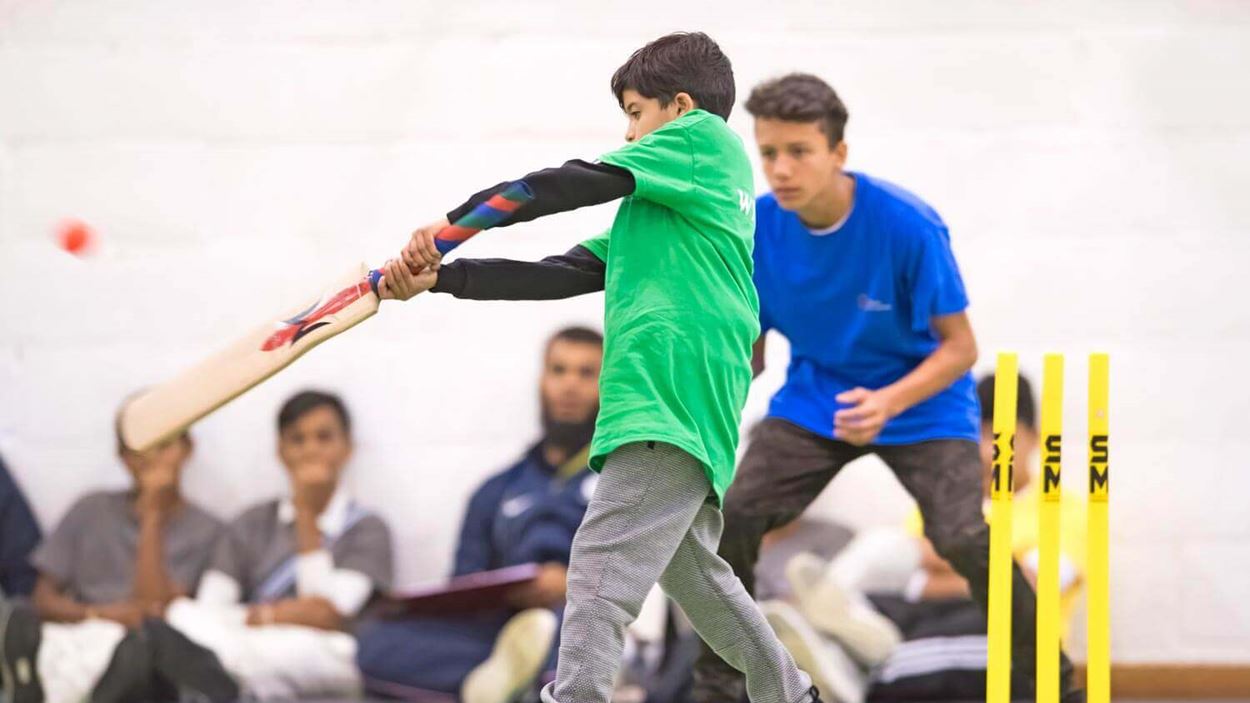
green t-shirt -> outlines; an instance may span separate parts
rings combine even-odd
[[[622,202],[610,231],[582,244],[606,263],[605,346],[601,384],[601,405],[591,450],[591,468],[601,469],[608,453],[625,444],[642,440],[671,443],[700,460],[719,499],[732,481],[741,413],[752,377],[750,362],[752,344],[759,334],[758,300],[753,281],[754,186],[751,167],[741,141],[720,117],[695,109],[637,141],[600,158],[633,173],[636,192]]]

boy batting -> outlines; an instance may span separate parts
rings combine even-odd
[[[735,97],[732,66],[715,42],[700,32],[665,35],[635,52],[612,78],[612,89],[628,119],[625,146],[592,163],[573,161],[479,193],[443,220],[415,232],[400,258],[386,265],[382,296],[406,299],[444,279],[445,289],[466,298],[560,298],[585,291],[600,270],[605,291],[605,340],[600,409],[591,450],[591,467],[603,474],[572,548],[557,677],[541,694],[547,703],[609,702],[628,624],[634,620],[648,592],[657,581],[682,608],[709,647],[742,673],[755,703],[803,703],[820,700],[807,675],[799,671],[728,564],[715,553],[723,524],[720,505],[732,479],[740,416],[751,379],[751,346],[759,333],[757,296],[752,280],[754,209],[752,170],[741,142],[725,124]],[[624,197],[610,230],[581,244],[566,256],[534,264],[494,261],[439,270],[447,224],[510,188],[524,191],[528,197],[502,225]]]

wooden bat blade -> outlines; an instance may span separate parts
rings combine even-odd
[[[270,377],[322,342],[358,324],[376,313],[380,301],[368,281],[369,269],[361,263],[314,299],[247,334],[234,343],[167,381],[143,392],[126,404],[121,413],[119,427],[122,441],[128,448],[143,451],[183,431],[192,424]]]

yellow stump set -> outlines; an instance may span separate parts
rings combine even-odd
[[[991,533],[989,589],[987,703],[1008,703],[1011,698],[1011,663],[1012,507],[1018,380],[1018,363],[1015,353],[1000,353],[997,360],[992,427],[994,436],[990,519]],[[1039,501],[1039,565],[1037,585],[1037,703],[1057,703],[1059,699],[1060,606],[1059,555],[1064,357],[1060,354],[1047,354],[1044,359],[1040,429],[1041,460]],[[1109,355],[1092,353],[1089,358],[1088,414],[1088,465],[1087,666],[1087,703],[1110,703],[1109,657],[1108,498],[1108,437]]]

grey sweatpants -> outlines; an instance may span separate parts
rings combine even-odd
[[[662,442],[643,442],[624,445],[608,456],[597,488],[573,542],[556,680],[541,692],[545,703],[609,703],[623,648],[624,630],[636,617],[651,587],[656,583],[681,607],[700,636],[724,661],[745,674],[752,703],[801,703],[809,700],[810,678],[797,668],[728,564],[715,553],[724,524],[701,463],[684,451]]]

